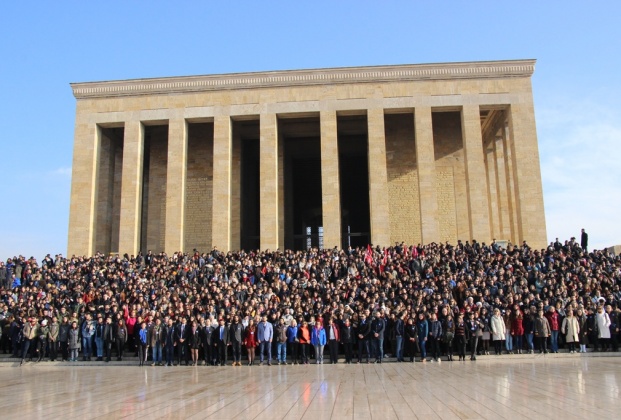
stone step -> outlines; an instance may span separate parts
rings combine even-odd
[[[548,360],[577,358],[586,357],[621,357],[621,352],[598,352],[590,351],[586,353],[574,353],[572,354],[567,351],[560,351],[556,354],[551,353],[545,354],[536,353],[532,354],[494,355],[483,355],[477,356],[477,361],[486,362],[497,362],[508,363],[523,362],[535,359],[544,359]],[[80,358],[77,362],[50,361],[46,359],[40,362],[31,361],[25,361],[22,366],[30,367],[43,366],[139,366],[139,362],[138,358],[134,356],[124,357],[122,361],[117,361],[115,356],[110,362],[98,361],[94,358],[90,361],[84,361]],[[12,357],[11,355],[0,354],[0,366],[19,366],[21,359]],[[385,357],[382,363],[393,363],[397,360],[392,357]],[[338,363],[342,364],[345,362],[344,358],[339,358]],[[152,361],[147,359],[146,366],[150,367]],[[230,367],[232,362],[230,359],[226,364]],[[326,363],[326,357],[324,357],[324,364],[329,364],[329,359]],[[272,360],[272,365],[278,366],[276,362]],[[420,362],[420,357],[416,357],[415,361]],[[243,364],[244,366],[247,362],[244,357]],[[204,366],[202,360],[198,366]],[[310,364],[314,364],[314,359],[311,359]],[[454,354],[454,360],[459,357]],[[446,356],[441,359],[446,362]],[[470,355],[467,355],[467,361]]]

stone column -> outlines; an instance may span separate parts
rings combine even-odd
[[[385,130],[384,121],[384,110],[380,108],[378,109],[370,109],[367,111],[368,129],[368,162],[369,184],[370,221],[371,235],[371,243],[383,246],[390,246],[389,199],[388,188],[386,154]]]
[[[94,254],[95,212],[97,200],[97,178],[100,147],[100,133],[96,124],[76,122],[72,170],[68,246],[67,255],[83,255],[90,256]]]
[[[179,117],[169,121],[168,146],[167,169],[166,206],[165,247],[165,252],[170,255],[177,251],[184,251],[185,205],[188,139],[187,134],[187,123],[183,117]]]
[[[496,171],[496,167],[494,158],[493,143],[493,133],[492,135],[492,139],[488,145],[487,139],[485,139],[486,144],[484,147],[484,162],[486,171],[487,181],[488,208],[490,223],[490,236],[498,239],[500,230],[500,217],[498,200],[496,178],[497,180]]]
[[[419,195],[421,222],[422,242],[426,244],[440,241],[440,233],[438,213],[438,204],[436,186],[436,178],[435,155],[433,135],[432,114],[430,107],[416,107],[415,112],[415,136],[416,160],[418,173]]]
[[[503,144],[502,137],[495,137],[493,140],[493,158],[495,165],[495,170],[497,191],[499,222],[499,231],[497,239],[508,240],[512,237],[511,230],[509,212],[509,206],[507,190],[507,185],[505,169]]]
[[[323,245],[325,249],[342,246],[341,239],[341,216],[340,193],[339,163],[338,146],[337,121],[336,111],[320,111],[320,134],[322,190]]]
[[[144,129],[141,121],[129,121],[125,123],[124,135],[123,158],[121,193],[120,228],[119,249],[119,254],[137,255],[140,249],[142,198],[144,152]]]
[[[469,216],[470,238],[482,242],[489,243],[491,234],[490,230],[487,181],[483,153],[482,134],[480,120],[480,113],[478,105],[464,105],[462,111],[462,130],[468,204]]]
[[[516,207],[518,218],[518,231],[519,241],[526,240],[533,248],[545,248],[547,244],[547,239],[540,165],[532,95],[528,95],[528,102],[523,103],[511,104],[509,111],[509,124],[510,142],[514,165],[513,169],[515,186]]]
[[[232,200],[231,196],[232,160],[232,129],[230,116],[226,115],[222,115],[214,118],[213,164],[212,235],[212,246],[216,247],[221,251],[228,252],[231,248],[231,204]]]
[[[515,244],[519,244],[518,219],[516,208],[516,200],[514,176],[514,163],[511,149],[508,125],[505,123],[502,129],[502,142],[504,154],[505,177],[506,183],[507,198],[509,219],[510,233],[509,239]]]
[[[260,246],[262,250],[268,249],[273,251],[279,247],[279,234],[280,230],[278,225],[280,205],[279,200],[279,192],[278,147],[277,118],[276,114],[260,114]]]

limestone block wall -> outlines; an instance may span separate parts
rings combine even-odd
[[[416,153],[414,139],[414,117],[412,113],[406,114],[389,114],[385,116],[386,156],[388,187],[390,238],[391,244],[404,241],[408,244],[419,244],[422,239],[418,179]]]
[[[436,186],[438,205],[438,214],[440,233],[440,242],[449,241],[454,244],[457,239],[467,240],[470,236],[468,218],[467,195],[465,180],[465,171],[463,159],[464,155],[461,128],[461,117],[459,112],[434,112],[432,116],[434,143],[434,148],[436,163]]]
[[[212,210],[213,188],[213,124],[209,123],[190,124],[188,134],[188,150],[187,167],[184,235],[185,241],[184,249],[188,251],[195,249],[204,252],[209,251],[212,247]]]

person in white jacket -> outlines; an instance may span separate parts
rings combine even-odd
[[[567,317],[563,320],[562,324],[561,329],[566,338],[566,342],[568,345],[570,353],[575,353],[575,345],[579,340],[579,332],[580,332],[578,320],[575,316],[573,309],[569,309],[567,313]]]
[[[609,315],[604,311],[603,305],[599,304],[597,308],[597,311],[595,315],[595,325],[597,329],[597,337],[598,341],[595,347],[596,349],[600,348],[601,351],[607,351],[609,343],[611,336],[610,332],[610,328],[611,323]]]
[[[494,344],[495,354],[500,356],[502,343],[506,337],[506,328],[504,320],[498,308],[494,308],[493,315],[490,320],[490,327],[492,334],[492,339]]]

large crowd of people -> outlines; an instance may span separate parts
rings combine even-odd
[[[557,240],[544,249],[532,249],[528,244],[500,246],[496,243],[465,242],[409,246],[402,243],[386,248],[370,245],[365,248],[222,252],[215,248],[208,253],[142,254],[135,256],[47,256],[41,261],[20,256],[0,262],[0,350],[24,361],[107,361],[138,355],[139,365],[232,365],[324,363],[324,348],[329,363],[381,363],[389,353],[396,362],[454,360],[474,360],[481,354],[557,353],[561,349],[571,352],[618,351],[621,292],[621,258],[596,250],[590,252],[573,239],[561,243]]]

